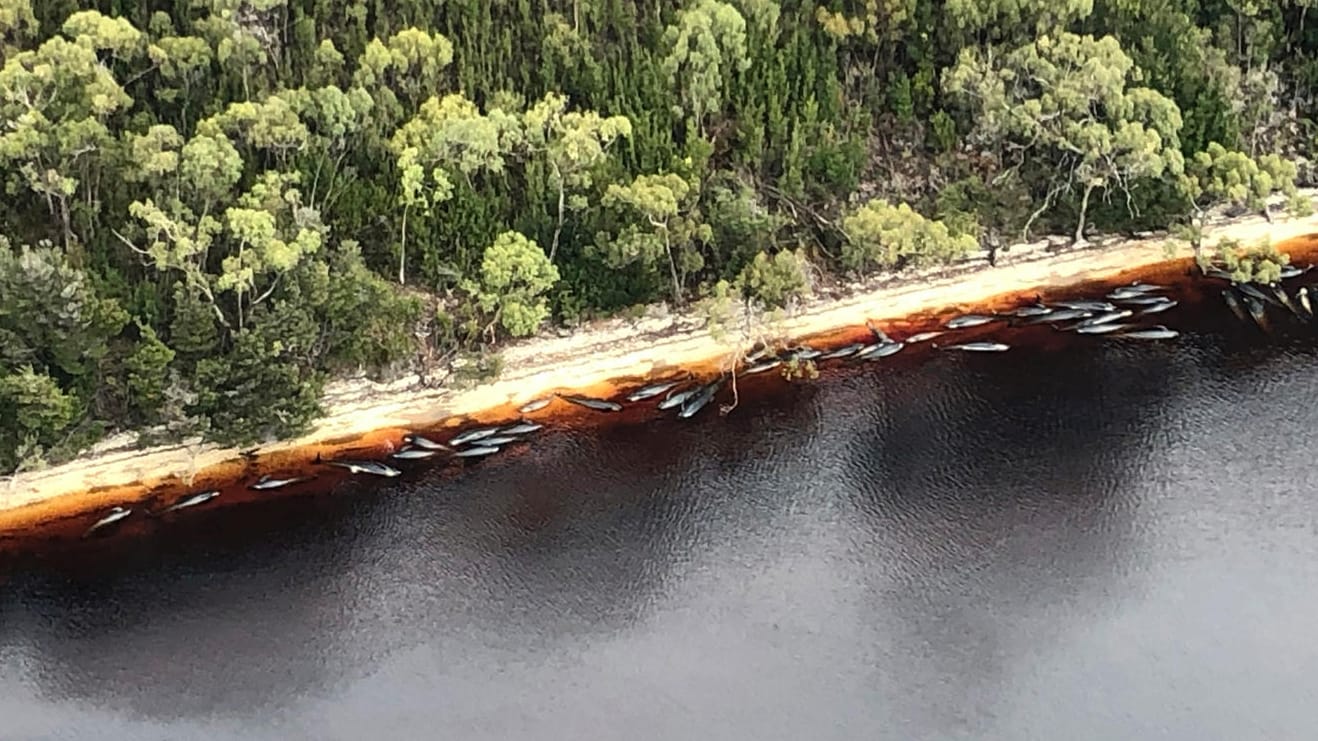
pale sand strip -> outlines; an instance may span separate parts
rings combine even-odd
[[[603,321],[563,337],[543,337],[509,345],[502,352],[506,369],[498,381],[469,390],[404,388],[404,384],[382,385],[360,380],[331,385],[326,398],[327,416],[305,437],[260,447],[259,455],[316,445],[388,428],[431,427],[451,418],[475,414],[511,403],[518,404],[556,390],[584,389],[621,378],[643,377],[664,368],[707,365],[729,351],[689,316],[660,319]],[[1010,249],[995,267],[965,269],[940,276],[890,276],[839,298],[818,297],[776,325],[785,337],[803,338],[861,324],[866,319],[894,319],[924,312],[972,306],[1007,294],[1053,288],[1104,278],[1168,260],[1165,236],[1156,236],[1141,240],[1107,240],[1091,247],[1048,254],[1044,243]],[[3,516],[63,496],[172,479],[191,481],[196,474],[240,459],[238,449],[195,444],[112,450],[105,444],[85,457],[45,470],[21,474],[0,485],[0,531],[32,518]],[[1256,216],[1218,223],[1207,230],[1206,245],[1224,237],[1250,243],[1267,238],[1277,242],[1318,231],[1318,219],[1276,219],[1271,224]]]

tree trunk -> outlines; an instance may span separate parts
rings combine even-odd
[[[407,221],[409,206],[405,206],[402,219],[401,230],[400,252],[398,278],[400,285],[405,284],[405,264],[407,229]]]
[[[66,254],[72,254],[73,234],[70,211],[67,197],[60,197],[58,201],[64,241],[65,250]],[[81,260],[74,259],[74,264],[81,267]]]
[[[674,287],[674,299],[675,305],[681,305],[682,301],[681,284],[674,259],[667,229],[665,227],[664,235],[665,246]]]
[[[558,198],[557,222],[555,230],[553,234],[549,255],[549,259],[552,264],[555,257],[560,238],[561,231],[565,220],[565,189],[560,175],[559,179]]]
[[[1089,201],[1094,186],[1086,185],[1083,193],[1079,216],[1074,238],[1074,244],[1079,245],[1085,243],[1084,232]]]
[[[242,299],[242,284],[239,280],[236,289],[236,299],[237,315],[239,331],[241,332],[244,327],[244,313]],[[241,270],[245,244],[240,240],[238,254],[238,265]]]

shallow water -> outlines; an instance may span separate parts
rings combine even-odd
[[[461,476],[417,467],[397,482],[353,481],[326,495],[191,515],[157,536],[121,546],[25,565],[0,592],[0,738],[267,739],[308,738],[585,739],[1310,738],[1318,718],[1318,468],[1307,446],[1318,424],[1317,344],[1311,334],[1263,340],[1256,332],[1218,327],[1165,344],[1087,340],[996,355],[938,356],[921,363],[866,364],[794,387],[766,378],[730,415],[544,434],[530,453],[469,467]]]

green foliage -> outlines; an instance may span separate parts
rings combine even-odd
[[[1017,235],[1034,207],[1027,190],[1013,172],[1008,171],[989,181],[974,173],[952,181],[938,192],[934,200],[933,217],[944,222],[953,235],[969,235],[986,244],[1000,244],[1007,235]]]
[[[793,300],[809,294],[811,284],[810,266],[803,252],[782,250],[771,257],[764,252],[759,252],[740,274],[737,283],[745,296],[767,308],[783,308]]]
[[[597,112],[567,112],[567,97],[551,93],[524,114],[523,121],[527,145],[536,153],[542,154],[548,165],[548,181],[557,193],[557,219],[548,259],[553,260],[556,254],[567,211],[579,212],[589,207],[586,198],[575,195],[569,198],[568,194],[586,190],[593,185],[593,171],[604,161],[607,149],[620,138],[629,138],[632,134],[631,122],[624,116],[601,117]]]
[[[943,110],[937,110],[930,119],[929,132],[930,146],[936,151],[942,153],[950,152],[955,146],[957,141],[956,123],[950,114]]]
[[[1295,183],[1297,171],[1295,164],[1274,154],[1266,155],[1256,160],[1242,152],[1229,150],[1214,141],[1205,151],[1197,153],[1187,164],[1183,188],[1196,209],[1220,204],[1239,205],[1258,211],[1264,209],[1268,198],[1276,193],[1290,198],[1298,193]]]
[[[141,341],[125,361],[127,388],[130,406],[136,419],[148,424],[160,421],[160,411],[166,400],[166,394],[169,378],[168,369],[177,354],[159,339],[150,326],[139,326]]]
[[[37,29],[37,20],[33,12],[30,0],[0,0],[0,56],[8,55],[16,45],[30,37]]]
[[[711,230],[710,248],[711,262],[720,267],[721,278],[733,279],[761,251],[770,249],[775,245],[780,231],[791,221],[779,213],[775,213],[758,200],[754,189],[741,179],[729,174],[712,181],[708,198],[708,220]]]
[[[682,303],[685,275],[703,268],[704,261],[698,246],[712,239],[712,229],[705,223],[697,205],[698,189],[677,174],[668,173],[661,175],[640,175],[629,185],[610,184],[602,203],[624,213],[634,220],[612,239],[604,235],[597,243],[599,252],[610,267],[621,268],[637,262],[647,271],[655,270],[661,258],[667,258],[672,280],[674,303]]]
[[[903,72],[899,71],[890,78],[888,84],[888,107],[901,121],[908,122],[913,120],[915,115],[910,78]]]
[[[72,41],[58,36],[47,40],[34,50],[25,50],[6,57],[0,71],[0,122],[0,162],[10,194],[26,191],[37,198],[21,204],[31,208],[43,208],[66,245],[71,247],[77,234],[74,210],[78,198],[97,199],[100,166],[114,139],[106,122],[134,102],[98,55],[102,43],[115,47],[129,42],[112,33],[102,40],[97,32],[75,22],[74,29],[86,34]],[[74,17],[91,22],[90,16],[81,12]]]
[[[0,238],[0,329],[9,340],[5,355],[10,357],[10,371],[22,362],[67,379],[73,384],[93,383],[97,362],[108,353],[110,341],[129,320],[116,301],[98,296],[85,273],[73,267],[65,256],[53,247],[21,248],[15,252]]]
[[[954,235],[944,222],[928,219],[904,204],[893,206],[881,199],[873,199],[845,217],[842,225],[848,237],[842,253],[842,264],[850,270],[863,272],[874,269],[885,270],[934,265],[952,262],[964,257],[976,247],[975,238],[968,234]]]
[[[916,3],[912,0],[854,0],[850,2],[821,3],[815,10],[815,17],[825,33],[840,42],[850,41],[856,43],[877,44],[880,40],[898,37],[898,33],[914,15]]]
[[[516,232],[505,232],[486,250],[482,261],[480,286],[474,291],[482,310],[493,313],[495,317],[513,337],[533,335],[550,314],[545,294],[560,280],[558,270],[535,242]]]
[[[697,0],[692,5],[677,12],[676,23],[665,31],[664,38],[667,54],[663,61],[663,68],[682,102],[681,111],[699,128],[703,128],[709,115],[720,110],[734,73],[744,71],[750,64],[747,47],[745,20],[734,6],[719,0]]]
[[[355,243],[348,242],[337,245],[328,266],[325,303],[322,307],[326,355],[331,367],[384,369],[398,365],[410,357],[414,349],[413,331],[421,316],[423,307],[416,297],[399,294],[383,279],[367,268]]]
[[[404,208],[400,246],[398,280],[405,283],[407,211],[415,209],[424,215],[430,215],[434,207],[453,198],[462,179],[470,185],[473,177],[486,173],[497,175],[503,172],[506,158],[522,141],[523,133],[518,121],[511,115],[497,108],[483,115],[475,104],[461,95],[452,94],[439,98],[432,97],[424,102],[417,114],[394,134],[389,146],[397,157],[396,166],[399,178],[399,204]]]
[[[958,30],[971,35],[979,35],[986,32],[1003,40],[1019,39],[1020,35],[1030,36],[1034,32],[1066,28],[1074,21],[1089,16],[1093,9],[1094,0],[947,0],[945,8],[950,24]]]
[[[736,289],[729,281],[721,280],[710,286],[694,307],[696,314],[705,320],[706,329],[717,342],[726,343],[731,340],[737,318],[739,303]]]
[[[208,419],[212,438],[222,443],[240,445],[296,435],[307,431],[320,412],[318,401],[323,379],[319,373],[305,369],[279,334],[279,328],[244,329],[233,336],[233,349],[223,357],[202,359],[196,364],[195,381],[199,392],[197,400],[189,411]]]
[[[197,290],[188,288],[182,283],[176,283],[173,298],[174,314],[170,324],[168,333],[170,344],[182,358],[198,359],[209,355],[216,347],[219,340],[219,335],[214,314],[211,307]]]
[[[20,466],[31,468],[44,461],[43,456],[53,448],[57,448],[64,442],[66,430],[77,420],[79,411],[76,399],[61,389],[54,379],[27,366],[8,373],[0,373],[0,417],[6,421],[0,428],[0,470],[11,470]]]
[[[1266,240],[1259,244],[1246,247],[1236,240],[1223,239],[1219,241],[1211,253],[1201,253],[1196,257],[1201,267],[1213,265],[1231,274],[1231,279],[1238,283],[1250,283],[1271,284],[1279,282],[1282,270],[1290,261],[1289,256],[1276,250],[1275,246]]]

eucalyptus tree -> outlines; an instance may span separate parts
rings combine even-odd
[[[1038,33],[1051,33],[1068,28],[1073,22],[1090,17],[1094,7],[1094,0],[946,0],[944,11],[949,24],[971,39],[982,41],[1019,41]]]
[[[18,49],[37,31],[38,22],[33,12],[31,0],[0,0],[0,63],[10,54]]]
[[[156,130],[156,136],[134,142],[150,154],[151,169],[142,175],[156,181],[172,180],[172,186],[159,191],[160,200],[150,197],[132,202],[129,208],[139,239],[119,234],[119,239],[159,270],[176,274],[188,289],[204,297],[222,326],[243,329],[252,310],[272,296],[281,278],[306,257],[320,250],[326,232],[317,210],[302,203],[299,173],[267,170],[255,174],[251,185],[243,192],[236,191],[245,169],[240,153],[218,123],[208,120],[199,127],[200,131],[172,156],[172,149],[181,139],[165,130]],[[219,300],[225,293],[233,293],[233,310],[227,312]],[[256,141],[266,141],[262,133]],[[218,262],[219,272],[211,269]]]
[[[342,90],[333,84],[318,88],[287,91],[284,95],[307,127],[308,135],[300,152],[302,159],[308,162],[303,168],[310,180],[306,195],[307,204],[312,207],[329,207],[337,194],[335,188],[342,176],[351,177],[353,167],[344,163],[353,152],[361,152],[365,145],[363,137],[372,124],[371,117],[374,110],[374,101],[367,91],[359,87]]]
[[[392,127],[420,109],[422,103],[446,88],[445,75],[453,59],[453,45],[441,34],[432,34],[413,27],[402,30],[385,40],[372,39],[358,58],[353,76],[353,86],[367,91],[375,98],[376,122],[380,127]]]
[[[631,222],[615,235],[597,235],[596,250],[610,267],[619,268],[638,263],[651,272],[660,259],[666,258],[672,279],[674,304],[682,304],[684,276],[699,269],[705,264],[698,246],[710,241],[713,233],[698,207],[699,183],[691,183],[674,173],[639,175],[628,185],[610,184],[603,199],[604,205],[631,216]]]
[[[407,216],[413,208],[427,215],[437,205],[451,199],[457,179],[470,180],[480,173],[501,174],[504,170],[505,160],[521,146],[524,134],[516,117],[496,107],[483,115],[476,104],[458,93],[442,97],[432,97],[424,102],[417,114],[394,134],[389,146],[395,156],[399,182],[399,203],[403,209],[400,231],[398,281],[403,284],[406,279]]]
[[[178,126],[186,131],[190,125],[190,112],[194,106],[201,107],[204,112],[209,104],[206,98],[213,84],[213,65],[215,56],[210,44],[202,37],[169,35],[157,38],[147,46],[147,53],[156,71],[158,83],[152,87],[152,93],[156,100],[164,105],[178,108]]]
[[[224,234],[228,243],[221,270],[214,282],[219,292],[233,292],[238,326],[241,330],[249,313],[273,294],[282,276],[292,270],[305,258],[319,251],[327,234],[317,210],[301,203],[298,174],[267,171],[224,212]]]
[[[480,268],[480,283],[468,283],[468,290],[475,298],[482,310],[492,314],[491,325],[498,323],[514,337],[528,336],[535,333],[550,314],[546,293],[559,281],[559,272],[536,242],[515,231],[503,232],[485,251]]]
[[[212,45],[219,70],[226,75],[236,72],[242,100],[250,99],[274,88],[276,75],[283,52],[282,30],[287,16],[287,0],[198,0],[194,5],[206,13],[203,17],[193,22],[194,28]]]
[[[842,3],[821,3],[815,9],[815,19],[825,34],[844,48],[853,51],[853,56],[845,71],[853,86],[857,79],[878,72],[880,55],[889,58],[914,21],[918,4],[917,0],[850,0]]]
[[[44,201],[48,214],[63,237],[66,249],[75,250],[74,205],[79,202],[85,204],[89,218],[95,217],[100,199],[102,165],[115,139],[109,127],[111,119],[134,104],[106,63],[109,58],[132,59],[140,52],[141,34],[123,19],[110,19],[90,10],[72,15],[64,25],[65,36],[53,36],[35,49],[8,55],[0,74],[0,165],[5,169],[10,189],[31,191]]]
[[[1296,185],[1297,168],[1295,164],[1275,154],[1268,155],[1255,159],[1240,151],[1228,149],[1214,142],[1188,160],[1181,184],[1189,213],[1187,235],[1197,253],[1201,245],[1203,225],[1208,211],[1215,206],[1232,206],[1248,208],[1271,220],[1267,200],[1276,194],[1287,198],[1286,209],[1294,213],[1307,214],[1311,209],[1310,204],[1298,192]]]
[[[523,124],[527,146],[534,152],[543,156],[550,169],[550,183],[557,193],[556,222],[548,256],[551,263],[556,255],[567,212],[583,210],[588,204],[585,196],[579,193],[593,187],[593,169],[607,157],[609,147],[620,138],[630,137],[632,132],[630,121],[624,116],[603,116],[593,111],[568,111],[568,97],[555,93],[549,93],[523,115]]]
[[[692,123],[692,127],[703,135],[708,116],[721,110],[732,75],[749,67],[745,20],[735,6],[719,0],[698,0],[690,6],[678,11],[675,23],[665,30],[664,43],[667,50],[662,65],[681,103],[681,109]]]
[[[1079,192],[1074,240],[1083,243],[1088,208],[1094,190],[1124,195],[1129,203],[1132,191],[1144,180],[1179,176],[1184,166],[1177,136],[1183,120],[1175,103],[1158,91],[1135,84],[1141,76],[1116,39],[1062,33],[1056,36],[1046,35],[1004,54],[980,47],[963,49],[956,65],[944,72],[944,92],[971,110],[974,141],[1006,153],[1013,167],[1028,165],[1040,177],[1047,191],[1039,207],[1026,223],[1025,230],[1064,193]]]
[[[250,100],[231,103],[224,110],[199,124],[198,131],[216,129],[224,132],[243,153],[245,162],[260,165],[262,155],[270,160],[277,170],[291,170],[296,157],[306,148],[311,137],[309,129],[295,107],[291,96],[282,93],[269,95],[255,101]]]

